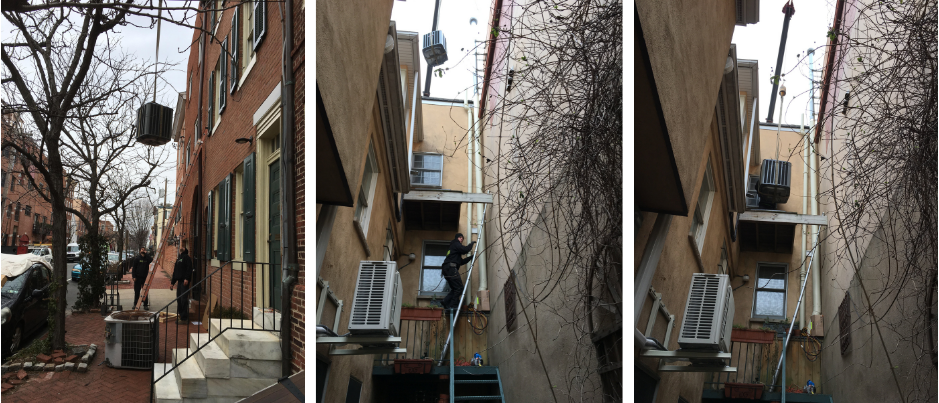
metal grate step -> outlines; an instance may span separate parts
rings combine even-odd
[[[499,380],[493,379],[491,380],[454,380],[455,383],[473,384],[488,383],[499,383]]]
[[[457,401],[470,400],[502,400],[502,396],[457,396],[453,399]]]

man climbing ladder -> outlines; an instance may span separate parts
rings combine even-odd
[[[462,259],[462,255],[471,252],[475,241],[466,246],[463,246],[464,237],[462,233],[457,233],[455,237],[451,242],[442,267],[442,274],[446,280],[450,288],[449,292],[443,301],[443,307],[450,310],[458,308],[460,301],[460,296],[464,287],[461,276],[458,268],[473,260],[473,255]]]

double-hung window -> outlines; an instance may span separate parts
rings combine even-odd
[[[449,243],[445,241],[426,241],[423,246],[420,294],[425,295],[434,295],[443,296],[450,290],[442,275],[442,265],[449,249]]]
[[[760,263],[757,267],[757,277],[755,287],[753,308],[751,317],[755,318],[774,319],[786,319],[786,311],[787,265],[783,264],[772,264]]]
[[[411,178],[411,184],[417,186],[442,187],[442,173],[443,157],[441,154],[415,153],[413,156],[413,160]]]
[[[373,146],[370,143],[368,154],[355,208],[355,220],[361,230],[361,235],[363,238],[367,237],[370,214],[379,172],[374,150]]]
[[[709,216],[715,192],[715,188],[711,164],[709,158],[696,203],[689,234],[693,239],[699,254],[702,250]]]

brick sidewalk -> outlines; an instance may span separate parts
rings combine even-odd
[[[151,370],[117,369],[108,367],[103,363],[105,356],[104,329],[104,318],[97,313],[66,315],[66,342],[72,344],[96,344],[99,348],[86,373],[65,371],[61,372],[28,372],[29,377],[25,383],[2,395],[3,403],[47,401],[84,403],[96,401],[131,402],[147,402],[149,398]],[[204,328],[193,326],[177,326],[174,322],[160,324],[159,362],[167,362],[178,342],[180,348],[188,346],[188,338],[185,333],[207,332]]]

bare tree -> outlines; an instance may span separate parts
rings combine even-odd
[[[136,251],[146,246],[153,222],[153,214],[152,216],[153,204],[148,198],[140,198],[127,206],[126,210],[125,226],[126,230],[129,235],[129,246]]]
[[[65,240],[68,213],[74,214],[92,233],[97,233],[100,216],[107,214],[137,189],[145,188],[166,156],[164,151],[135,145],[134,112],[141,102],[146,78],[168,68],[164,64],[153,70],[150,65],[137,62],[119,48],[119,41],[110,35],[116,27],[127,25],[128,9],[115,1],[111,8],[50,7],[29,12],[3,11],[4,17],[13,28],[13,40],[2,45],[3,87],[6,102],[3,113],[20,113],[24,118],[15,136],[4,137],[2,149],[12,149],[24,156],[23,166],[33,166],[48,186],[39,192],[40,196],[52,205],[53,239]],[[52,245],[54,258],[52,348],[64,348],[64,319],[66,296],[65,242],[57,242]],[[70,196],[66,178],[86,183],[87,199],[92,207],[90,216],[66,202]],[[122,170],[136,170],[136,183],[130,188],[118,193],[106,185],[112,175],[135,176]]]
[[[621,362],[621,357],[594,340],[613,334],[612,346],[620,344],[623,311],[621,302],[622,244],[622,93],[623,9],[620,1],[592,0],[573,2],[529,2],[515,6],[510,15],[497,13],[487,46],[505,47],[503,57],[488,61],[492,66],[488,81],[507,83],[504,93],[487,98],[489,113],[482,124],[491,128],[482,151],[488,190],[494,193],[496,210],[490,216],[499,230],[487,244],[505,252],[501,258],[521,303],[519,322],[526,323],[533,342],[533,352],[540,361],[555,401],[617,401],[622,398],[621,372],[609,370]],[[577,342],[566,347],[565,376],[552,378],[542,348],[558,335],[538,334],[538,319],[559,325],[559,331]]]

